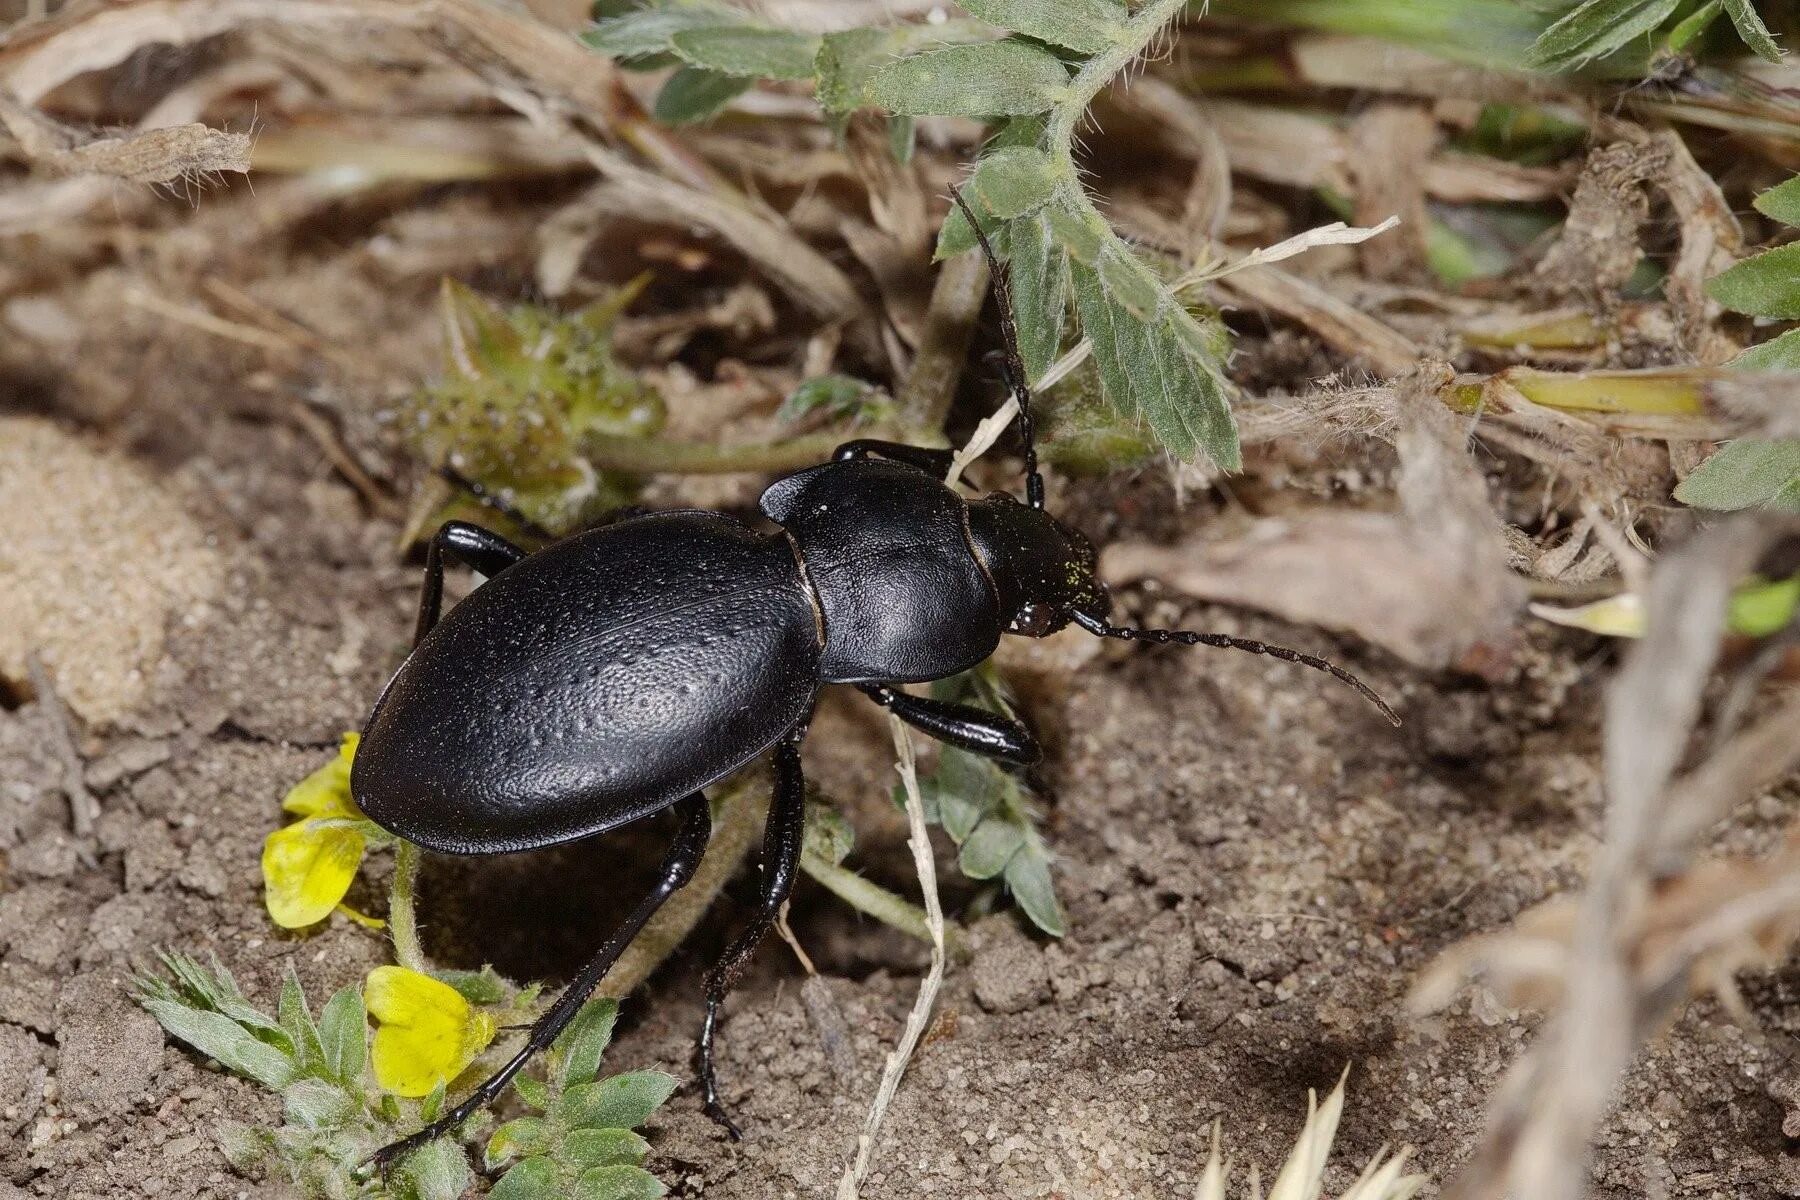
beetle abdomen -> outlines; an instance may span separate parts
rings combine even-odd
[[[378,824],[431,849],[460,854],[520,850],[596,834],[667,806],[745,764],[806,717],[817,690],[818,620],[786,538],[763,538],[721,514],[675,511],[626,521],[571,538],[510,567],[454,608],[408,657],[374,708],[355,761],[351,786],[359,804]]]

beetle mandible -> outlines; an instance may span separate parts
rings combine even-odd
[[[777,480],[761,495],[760,512],[779,529],[765,535],[724,514],[685,509],[637,516],[574,535],[532,554],[471,523],[447,522],[429,542],[413,649],[374,704],[352,767],[352,792],[363,811],[383,828],[433,851],[466,855],[522,851],[592,836],[671,807],[681,822],[656,884],[544,1014],[514,1057],[436,1121],[376,1153],[381,1166],[457,1126],[497,1096],[534,1055],[551,1044],[647,920],[692,876],[709,839],[704,789],[773,749],[775,783],[763,842],[760,906],[708,976],[698,1059],[706,1114],[738,1136],[720,1100],[712,1053],[722,1002],[790,895],[805,832],[801,745],[821,686],[849,683],[905,722],[944,742],[1021,767],[1039,759],[1038,742],[1024,725],[989,711],[908,694],[900,686],[951,676],[987,659],[1004,633],[1043,638],[1073,623],[1099,637],[1245,649],[1328,672],[1360,690],[1397,726],[1394,712],[1360,680],[1325,660],[1284,647],[1219,634],[1115,626],[1092,544],[1045,510],[1025,371],[1019,356],[1005,277],[978,222],[956,195],[991,264],[1002,329],[1004,378],[1017,402],[1026,498],[1000,493],[969,501],[944,483],[952,452],[868,439],[845,442],[830,461]],[[446,554],[489,578],[439,621]]]

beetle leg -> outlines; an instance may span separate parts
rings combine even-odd
[[[1041,757],[1041,749],[1031,731],[1020,722],[980,708],[912,695],[898,689],[876,684],[861,684],[858,688],[880,705],[891,710],[896,716],[934,738],[967,751],[1021,766],[1037,762]]]
[[[443,556],[446,552],[486,576],[491,577],[526,557],[526,552],[503,537],[468,522],[450,521],[439,528],[428,544],[424,578],[414,639],[415,647],[437,623],[441,609],[444,569]]]
[[[805,822],[805,790],[799,747],[803,734],[793,734],[776,745],[774,791],[762,847],[762,888],[759,906],[748,927],[734,940],[706,978],[706,1011],[698,1052],[706,1115],[725,1128],[734,1141],[742,1136],[719,1099],[714,1062],[715,1034],[723,999],[738,980],[757,947],[777,919],[795,881],[802,850]]]
[[[704,793],[694,793],[676,806],[681,815],[681,826],[668,853],[658,883],[533,1026],[524,1046],[504,1065],[449,1112],[417,1132],[376,1152],[371,1161],[383,1172],[404,1155],[456,1128],[499,1096],[514,1077],[537,1053],[551,1046],[603,978],[654,913],[691,878],[705,852],[710,833],[710,815]]]
[[[946,448],[929,448],[878,439],[856,439],[840,445],[833,453],[833,461],[878,457],[913,467],[941,479],[947,474],[953,462],[954,452]]]

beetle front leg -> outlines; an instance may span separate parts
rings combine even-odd
[[[1020,722],[980,708],[912,695],[896,688],[875,684],[860,684],[859,690],[906,722],[936,739],[965,750],[1014,765],[1025,766],[1039,761],[1042,752],[1033,734]]]
[[[719,1098],[714,1061],[714,1041],[723,999],[738,980],[761,940],[774,924],[793,887],[801,856],[805,824],[805,788],[799,748],[803,733],[791,735],[776,745],[774,791],[762,845],[762,890],[758,910],[744,930],[708,974],[706,981],[706,1011],[698,1051],[706,1115],[725,1128],[733,1140],[741,1139],[741,1131],[730,1118]]]
[[[428,543],[424,577],[413,645],[417,646],[436,624],[440,616],[444,573],[443,556],[446,552],[485,576],[490,578],[525,558],[526,552],[503,537],[468,522],[450,521],[441,526]]]
[[[371,1162],[383,1172],[408,1153],[453,1130],[495,1099],[534,1056],[553,1044],[603,978],[656,911],[692,877],[703,856],[710,837],[710,815],[704,793],[695,793],[676,805],[683,821],[662,867],[659,881],[569,985],[554,1003],[531,1027],[526,1043],[509,1061],[448,1112],[417,1132],[376,1152]]]

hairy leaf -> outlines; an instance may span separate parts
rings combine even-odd
[[[1052,364],[1059,351],[1068,299],[1068,265],[1066,256],[1051,235],[1047,216],[1041,212],[1017,219],[1008,226],[1010,287],[1020,353],[1031,381],[1040,379]]]
[[[666,1188],[653,1175],[639,1167],[628,1165],[614,1165],[590,1169],[581,1175],[572,1194],[572,1200],[653,1200],[666,1194]]]
[[[642,1123],[671,1095],[678,1082],[673,1076],[658,1071],[639,1071],[610,1077],[594,1083],[580,1085],[565,1091],[555,1106],[554,1116],[564,1125],[571,1128],[632,1128]]]
[[[585,1128],[571,1131],[562,1142],[562,1157],[576,1166],[593,1167],[616,1165],[641,1165],[647,1157],[650,1149],[648,1142],[641,1136],[629,1130],[620,1128]]]
[[[1793,227],[1800,227],[1800,175],[1784,183],[1759,194],[1753,202],[1756,209],[1771,218]]]
[[[293,1081],[283,1091],[284,1117],[289,1123],[313,1130],[341,1128],[359,1115],[362,1106],[357,1097],[349,1093],[338,1083],[317,1078],[306,1078]]]
[[[1756,54],[1770,62],[1780,62],[1783,51],[1756,10],[1751,0],[1724,0],[1724,7],[1743,42]]]
[[[996,32],[976,21],[955,18],[939,25],[915,24],[853,29],[824,35],[815,62],[817,99],[827,114],[838,117],[872,103],[867,88],[882,68],[900,58],[928,48],[995,40]]]
[[[294,1060],[276,1048],[260,1041],[235,1020],[221,1013],[191,1007],[177,1000],[145,998],[140,1001],[170,1033],[231,1070],[271,1089],[281,1089],[292,1080],[295,1068]]]
[[[1786,332],[1767,342],[1749,348],[1735,358],[1729,365],[1735,369],[1751,371],[1781,371],[1800,372],[1800,328]]]
[[[488,1194],[488,1200],[563,1200],[559,1176],[555,1163],[543,1156],[534,1156],[523,1160],[512,1167]]]
[[[984,880],[1000,875],[1025,842],[1026,829],[1022,822],[1008,814],[993,813],[981,821],[962,844],[959,855],[959,867],[968,878]]]
[[[1147,324],[1110,296],[1098,273],[1079,263],[1071,269],[1083,331],[1090,341],[1105,394],[1124,414],[1141,413],[1162,446],[1175,457],[1186,459],[1204,452],[1222,469],[1236,470],[1241,464],[1235,425],[1227,403],[1224,383],[1215,363],[1208,362],[1200,352],[1207,340],[1205,332],[1185,309],[1172,302],[1156,322]]]
[[[1800,243],[1791,243],[1762,253],[1739,263],[1707,282],[1707,291],[1715,300],[1734,311],[1751,315],[1789,320],[1800,319]]]
[[[604,1051],[611,1040],[618,1012],[617,1000],[602,997],[588,1001],[556,1042],[557,1069],[556,1078],[559,1087],[567,1088],[594,1080],[598,1074]]]
[[[1567,69],[1608,54],[1653,31],[1678,9],[1681,0],[1588,0],[1580,6],[1547,28],[1528,52],[1528,65],[1553,70]]]
[[[321,1010],[319,1029],[327,1074],[347,1085],[359,1087],[365,1066],[367,1029],[365,1008],[360,990],[352,985],[336,992]]]
[[[944,48],[912,55],[880,68],[868,88],[869,99],[890,111],[910,115],[955,115],[977,117],[1032,114],[1049,110],[1066,90],[1068,70],[1053,54],[1025,43],[1004,41]]]
[[[278,999],[277,1021],[287,1033],[294,1048],[295,1069],[302,1074],[318,1075],[328,1073],[325,1049],[321,1042],[320,1033],[311,1016],[300,980],[290,964],[287,969]]]
[[[1028,837],[1026,847],[1009,861],[1005,874],[1005,881],[1019,907],[1036,926],[1051,936],[1060,937],[1066,933],[1066,919],[1055,892],[1049,868],[1049,855],[1036,833],[1032,832]]]
[[[990,151],[981,159],[966,191],[985,211],[1000,219],[1009,219],[1032,212],[1046,204],[1053,196],[1057,181],[1055,169],[1048,155],[1036,147],[1002,147]]]
[[[402,1200],[458,1200],[470,1186],[471,1176],[467,1160],[459,1144],[452,1138],[440,1138],[423,1146],[403,1159],[393,1172],[389,1187]]]
[[[672,73],[665,81],[654,102],[653,112],[657,119],[672,125],[692,124],[711,119],[755,82],[750,78],[726,74],[696,66],[684,66]]]
[[[490,1171],[514,1159],[526,1159],[546,1153],[550,1147],[550,1125],[544,1118],[527,1116],[513,1120],[499,1126],[490,1137],[484,1149],[484,1163]]]
[[[1691,506],[1711,510],[1732,511],[1764,505],[1800,510],[1800,439],[1741,439],[1724,445],[1686,478],[1675,491],[1675,498]]]
[[[1122,33],[1127,14],[1123,6],[1108,0],[965,0],[962,6],[975,16],[994,25],[1049,43],[1087,54],[1093,54],[1105,49]]]
[[[664,7],[637,9],[603,21],[581,35],[581,40],[590,47],[612,57],[628,59],[649,57],[671,51],[673,36],[683,31],[741,21],[744,16],[731,10],[702,5],[673,5]]]
[[[814,59],[820,47],[819,39],[791,31],[746,25],[715,26],[679,30],[670,37],[670,45],[674,52],[691,65],[731,75],[791,80],[809,79],[814,75]]]

